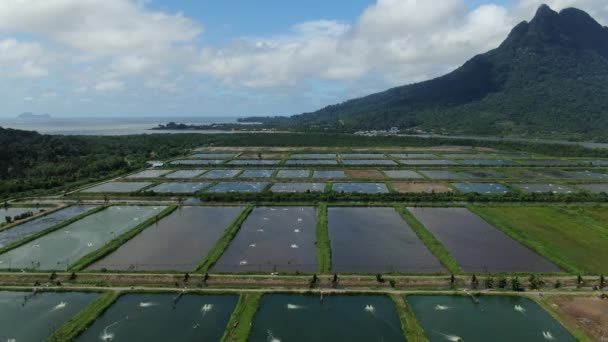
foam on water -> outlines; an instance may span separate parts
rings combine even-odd
[[[296,310],[303,309],[304,307],[304,306],[293,304],[288,303],[287,305],[287,309],[292,310]]]
[[[291,244],[291,248],[296,249],[300,247],[296,244]]]
[[[248,264],[247,260],[243,260],[238,263],[242,266],[247,265]]]
[[[65,302],[61,302],[58,304],[54,307],[53,307],[52,311],[54,311],[62,309],[66,307],[67,305],[67,303]]]
[[[435,306],[435,310],[440,311],[445,311],[450,309],[450,307],[442,305],[439,305],[439,304]]]
[[[159,305],[159,304],[152,302],[140,302],[139,305],[139,307],[144,308],[146,308]]]
[[[525,314],[526,310],[520,305],[515,305],[514,308],[514,310],[523,314]]]
[[[281,340],[277,338],[273,335],[272,331],[268,330],[267,333],[268,333],[267,342],[281,342]]]
[[[365,311],[372,313],[376,312],[375,311],[375,307],[372,305],[366,305],[365,307]]]
[[[550,333],[552,332],[547,331],[543,331],[542,334],[544,339],[549,340],[555,340],[554,336]]]
[[[445,334],[441,333],[442,336],[448,341],[458,342],[462,342],[464,340],[461,337],[454,335]]]

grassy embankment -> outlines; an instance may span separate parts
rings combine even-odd
[[[205,258],[201,262],[195,271],[206,273],[217,261],[228,247],[230,243],[235,237],[240,229],[242,224],[253,210],[255,206],[249,205],[245,209],[225,231],[223,235],[213,247],[209,252]]]
[[[395,307],[401,323],[401,325],[404,335],[408,341],[425,342],[429,341],[424,331],[418,322],[412,310],[403,295],[394,294],[389,295],[395,304]]]
[[[321,204],[318,209],[318,213],[316,231],[316,250],[318,266],[318,270],[320,274],[326,273],[330,273],[331,269],[331,245],[328,228],[328,222],[327,215],[328,211],[327,204]]]
[[[576,274],[588,274],[593,275],[608,274],[608,212],[605,207],[589,207],[541,206],[495,207],[475,206],[471,208],[475,213],[513,238],[539,254],[547,258],[569,273]]]
[[[226,330],[220,342],[246,342],[250,334],[253,320],[256,313],[257,313],[263,293],[246,293],[241,295],[239,301],[230,319]]]

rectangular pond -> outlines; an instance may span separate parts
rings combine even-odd
[[[240,174],[243,171],[241,170],[225,169],[227,170],[213,170],[209,171],[201,176],[200,178],[211,179],[220,179],[233,178]]]
[[[165,178],[176,179],[182,179],[195,178],[203,174],[207,170],[203,170],[200,169],[196,170],[179,170],[165,176]]]
[[[451,183],[455,188],[464,193],[494,194],[506,194],[512,191],[502,184],[492,183],[472,183],[468,182],[466,183]]]
[[[100,248],[123,233],[135,227],[146,220],[155,216],[166,208],[161,206],[112,206],[102,211],[86,217],[59,230],[52,232],[6,253],[0,255],[0,268],[53,270],[64,270],[84,256]]]
[[[334,183],[331,190],[335,192],[356,193],[376,194],[383,193],[388,193],[389,191],[385,183]]]
[[[581,160],[580,162],[587,164],[590,164],[594,166],[608,166],[608,159],[604,160]]]
[[[342,164],[344,165],[351,166],[371,165],[386,166],[394,166],[398,164],[394,161],[392,160],[380,159],[374,160],[356,159],[353,159],[349,160],[342,160]]]
[[[470,160],[458,160],[458,163],[465,165],[482,166],[504,166],[511,165],[515,164],[513,162],[509,160],[487,159],[472,159]]]
[[[253,321],[251,335],[249,341],[272,342],[286,341],[293,342],[324,341],[333,341],[366,342],[370,341],[401,342],[405,340],[393,301],[389,297],[370,295],[355,295],[349,296],[327,295],[323,297],[308,295],[267,294],[262,298],[259,309]]]
[[[259,193],[263,191],[269,183],[267,182],[221,182],[204,191],[210,193]]]
[[[407,160],[399,160],[399,163],[405,165],[410,165],[414,166],[418,165],[435,166],[457,165],[457,163],[451,160],[439,160],[435,159],[431,160],[425,160],[409,159]]]
[[[486,222],[466,208],[407,208],[411,213],[440,241],[455,259],[465,272],[489,273],[510,272],[561,272],[557,266],[533,252]]]
[[[127,294],[120,297],[112,306],[93,322],[76,340],[80,342],[117,341],[220,341],[228,324],[230,317],[236,306],[238,295],[207,295],[166,293],[168,294]]]
[[[47,215],[22,224],[12,228],[0,232],[0,248],[4,247],[30,236],[34,235],[59,224],[96,208],[96,206],[72,206],[67,208],[56,211]],[[0,216],[1,218],[5,216]]]
[[[105,183],[80,191],[86,193],[127,193],[136,192],[141,190],[153,184],[154,183],[148,182],[117,182],[113,181]]]
[[[478,297],[476,302],[467,296],[432,296],[412,295],[407,297],[407,301],[428,338],[432,342],[455,341],[480,342],[490,341],[497,342],[528,341],[577,341],[574,337],[536,303],[529,299],[515,296],[484,296]]]
[[[338,170],[330,171],[325,170],[321,171],[314,171],[312,178],[323,179],[337,179],[346,178],[346,173],[343,171],[336,171]]]
[[[442,170],[423,170],[419,172],[430,179],[461,179],[465,178],[465,176],[461,174],[456,173],[452,171]]]
[[[450,154],[445,154],[441,155],[445,158],[452,159],[485,159],[489,157],[491,157],[491,155],[484,153],[454,153]]]
[[[0,208],[0,222],[4,222],[6,217],[11,217],[12,220],[15,217],[29,212],[33,214],[38,214],[41,210],[40,208],[26,207],[10,207],[6,208]]]
[[[149,227],[115,251],[89,267],[92,271],[104,269],[110,270],[151,271],[163,270],[170,271],[194,271],[210,250],[243,210],[243,207],[180,207],[170,215]]]
[[[296,165],[305,166],[316,165],[323,166],[338,165],[338,162],[335,160],[287,160],[285,165]]]
[[[271,178],[275,171],[273,170],[245,170],[244,172],[240,174],[238,178]]]
[[[584,164],[584,162],[582,161],[570,160],[548,159],[537,159],[533,160],[518,160],[519,163],[524,165],[537,166],[564,166],[580,164]]]
[[[331,244],[332,262],[332,271],[340,273],[428,273],[443,272],[444,268],[427,248],[410,227],[393,208],[328,208],[328,227]]]
[[[311,273],[317,271],[316,249],[315,245],[317,210],[312,207],[280,207],[276,208],[260,207],[254,209],[224,253],[215,265],[212,270],[216,272],[304,272]]]
[[[309,178],[311,174],[311,170],[279,170],[276,176],[278,178]]]
[[[302,153],[298,154],[294,154],[290,155],[290,158],[295,159],[334,159],[338,156],[334,153]]]
[[[127,178],[137,179],[150,178],[156,178],[161,177],[167,174],[172,172],[172,170],[164,170],[161,169],[157,170],[145,170],[128,176]]]
[[[0,291],[0,341],[15,342],[33,342],[44,341],[51,336],[54,331],[69,320],[100,295],[96,293],[62,292],[26,292]]]
[[[340,158],[343,159],[382,159],[386,157],[384,154],[378,153],[348,153],[344,154],[340,154]]]
[[[608,193],[608,183],[605,183],[601,184],[583,184],[577,186],[593,193]]]
[[[570,173],[573,178],[586,179],[595,179],[608,180],[608,174],[590,171],[591,170],[585,170],[583,171],[576,171],[570,172]]]
[[[438,182],[394,182],[392,184],[395,191],[399,193],[447,193],[453,190],[444,183]]]
[[[316,192],[324,192],[327,183],[277,183],[273,184],[270,190],[271,192],[284,193],[293,193]]]
[[[233,160],[229,162],[228,161],[228,165],[235,165],[239,166],[243,165],[256,166],[269,166],[276,165],[280,164],[281,160],[265,160],[258,159],[254,160]]]
[[[234,158],[238,155],[234,153],[198,153],[200,154],[195,154],[191,156],[191,158],[196,159],[227,159]]]
[[[225,162],[223,161],[225,160],[176,160],[169,163],[172,165],[195,166],[202,165],[219,165]]]
[[[389,177],[395,179],[422,179],[425,178],[418,173],[414,171],[410,170],[388,170],[383,172]]]
[[[147,190],[152,192],[159,193],[194,193],[203,189],[212,184],[208,182],[174,182],[172,183],[163,183],[156,186]]]
[[[436,155],[428,153],[413,153],[409,154],[408,153],[404,154],[390,154],[391,157],[398,159],[431,159],[436,158]]]
[[[495,171],[479,170],[471,170],[469,171],[463,171],[459,173],[463,175],[463,176],[467,178],[482,179],[499,179],[506,178],[506,176],[502,174]]]
[[[569,172],[563,170],[555,169],[548,169],[546,170],[535,170],[535,171],[540,177],[541,178],[549,178],[566,179],[579,178]]]
[[[526,192],[531,193],[543,193],[566,194],[575,193],[578,191],[573,188],[563,185],[559,184],[547,183],[529,183],[523,184],[515,183],[514,186]]]

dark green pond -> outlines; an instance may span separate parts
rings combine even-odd
[[[38,293],[34,295],[30,292],[16,292],[0,291],[0,341],[33,342],[43,341],[47,338],[58,328],[66,322],[96,298],[99,294],[93,293]]]
[[[350,341],[382,341],[386,342],[399,341],[405,341],[394,304],[390,298],[383,296],[325,296],[321,302],[320,296],[290,295],[277,295],[264,295],[254,321],[249,341],[258,342],[283,342]]]
[[[536,303],[528,299],[510,296],[488,296],[478,298],[478,304],[471,297],[459,296],[408,296],[407,300],[412,308],[418,321],[425,331],[430,341],[501,342],[524,341],[528,342],[539,341],[576,341],[565,329]]]
[[[239,297],[235,295],[184,295],[177,299],[176,294],[129,294],[121,297],[84,332],[75,340],[96,342],[101,341],[111,341],[115,342],[124,341],[220,341]]]

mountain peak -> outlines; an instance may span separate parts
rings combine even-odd
[[[543,4],[539,6],[535,15],[535,19],[538,18],[549,17],[553,17],[558,14],[558,13],[553,10],[546,4]]]

